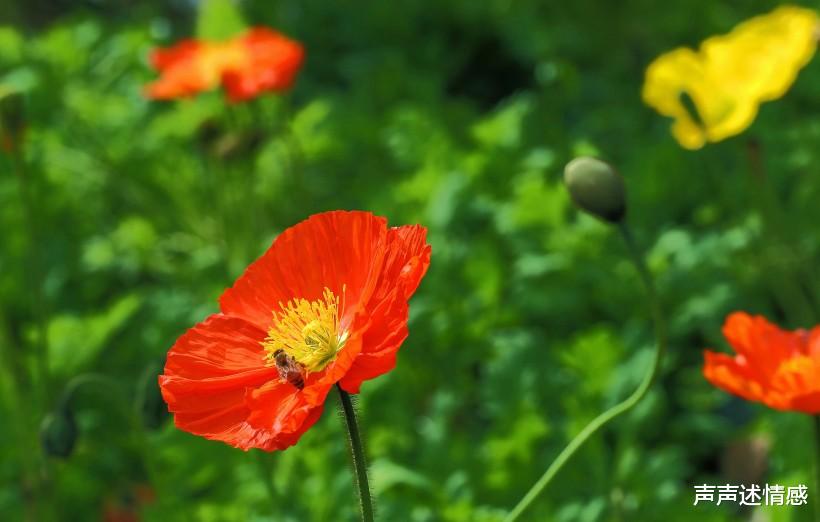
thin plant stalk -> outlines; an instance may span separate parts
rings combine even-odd
[[[804,326],[812,322],[818,312],[818,298],[815,286],[817,279],[814,269],[795,245],[796,239],[792,230],[788,227],[788,216],[767,175],[761,146],[755,142],[748,142],[747,150],[752,198],[762,216],[765,244],[776,246],[777,254],[783,256],[788,264],[786,270],[780,266],[774,266],[776,274],[768,274],[775,277],[772,287],[783,294],[778,298],[787,315]]]
[[[638,272],[643,283],[655,328],[656,346],[651,366],[637,389],[623,401],[604,412],[590,422],[559,454],[545,472],[507,516],[504,522],[514,522],[526,511],[560,471],[589,438],[611,421],[636,406],[647,394],[658,374],[668,342],[665,318],[657,295],[652,277],[645,263],[643,255],[637,245],[628,226],[622,222],[618,226],[627,248],[630,259]]]
[[[274,484],[272,479],[273,475],[273,467],[272,463],[269,459],[270,455],[264,452],[256,450],[255,453],[254,459],[256,463],[258,472],[265,486],[268,495],[273,507],[276,508],[280,505]]]
[[[820,415],[812,415],[813,432],[815,441],[814,477],[814,486],[816,495],[820,496]],[[820,522],[820,503],[814,500],[814,518],[815,522]]]
[[[337,384],[341,405],[341,412],[344,418],[348,434],[348,440],[350,445],[355,482],[358,492],[362,522],[374,522],[374,511],[368,477],[367,466],[363,448],[362,439],[357,420],[355,409],[350,395]]]
[[[770,242],[778,246],[795,262],[791,264],[793,278],[790,282],[794,285],[794,289],[790,292],[788,300],[787,316],[804,327],[813,323],[818,315],[818,296],[816,292],[816,276],[813,268],[793,245],[795,239],[793,233],[789,228],[786,211],[770,182],[765,169],[760,145],[749,141],[747,148],[752,185],[754,192],[754,198],[763,217],[765,231],[770,235]],[[815,443],[814,474],[814,486],[816,494],[820,496],[820,415],[813,415],[812,420]],[[814,521],[820,522],[820,503],[814,502]]]
[[[36,217],[35,196],[21,138],[13,144],[10,155],[11,168],[18,182],[19,197],[23,212],[27,234],[27,255],[29,286],[32,290],[30,294],[30,309],[36,328],[37,333],[33,348],[33,379],[28,370],[29,360],[21,346],[15,349],[8,345],[8,363],[15,378],[16,392],[22,396],[29,394],[40,407],[45,403],[50,392],[50,380],[47,356],[47,333],[48,315],[44,287],[43,257],[41,247],[42,242]],[[42,515],[42,508],[38,507],[37,496],[46,497],[48,485],[44,481],[47,463],[40,452],[31,451],[31,457],[25,457],[23,478],[25,503],[29,519],[34,520]],[[36,418],[23,415],[20,423],[22,432],[27,440],[23,447],[30,445],[36,440],[37,427]]]
[[[201,170],[205,179],[209,207],[216,213],[216,238],[217,247],[221,260],[222,269],[227,280],[231,280],[230,257],[231,247],[228,243],[228,238],[229,222],[224,207],[222,192],[226,189],[219,184],[221,180],[210,164],[210,160],[206,156],[206,151],[202,148],[200,148],[198,157]]]
[[[811,415],[815,442],[814,476],[814,486],[816,495],[820,495],[820,414]],[[815,522],[820,522],[820,504],[816,500],[814,503],[814,518]]]
[[[37,380],[42,401],[49,394],[50,383],[47,359],[47,342],[46,338],[48,317],[44,292],[44,280],[42,252],[40,248],[42,242],[37,224],[30,175],[19,143],[11,153],[13,166],[18,182],[21,203],[23,207],[28,235],[28,256],[30,284],[33,289],[31,293],[31,309],[37,328],[37,339],[35,349],[35,366],[37,373]]]
[[[83,373],[70,379],[63,390],[58,402],[59,408],[68,408],[78,390],[89,385],[99,385],[111,391],[107,396],[111,397],[125,415],[132,438],[136,443],[137,452],[145,468],[148,481],[155,491],[162,491],[160,475],[152,464],[152,453],[148,447],[149,443],[146,432],[139,415],[136,402],[129,403],[130,396],[120,381],[109,376],[97,373]]]

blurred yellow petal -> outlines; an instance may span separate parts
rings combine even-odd
[[[808,63],[814,54],[817,43],[818,16],[813,10],[784,5],[765,15],[755,17],[740,24],[727,34],[710,38],[703,42],[698,52],[683,47],[659,56],[647,69],[642,95],[645,102],[662,114],[675,120],[672,126],[672,134],[684,148],[698,149],[708,142],[715,142],[740,133],[754,121],[760,103],[782,97],[795,80],[800,69]],[[682,99],[684,93],[691,99],[693,107],[687,108]]]
[[[720,75],[722,80],[736,88],[755,94],[760,101],[772,100],[783,96],[795,80],[800,69],[808,63],[814,54],[817,43],[818,16],[813,10],[791,6],[782,6],[768,14],[756,17],[740,24],[728,34],[707,39],[701,46],[701,55],[715,73]]]
[[[706,140],[705,132],[692,116],[682,102],[680,96],[681,92],[688,92],[693,99],[699,97],[693,94],[705,83],[706,77],[703,65],[698,55],[690,49],[680,48],[665,54],[658,58],[648,67],[642,95],[645,102],[656,109],[661,114],[675,119],[672,131],[682,146],[692,149],[702,147]]]

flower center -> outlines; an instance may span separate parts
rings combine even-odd
[[[301,369],[307,372],[319,372],[333,361],[346,342],[349,332],[340,332],[339,315],[340,311],[339,298],[326,287],[321,298],[311,302],[305,299],[294,299],[285,304],[280,303],[281,310],[274,313],[274,321],[263,344],[267,353],[266,357],[270,364],[275,364],[283,375],[283,366],[287,366],[284,377]]]

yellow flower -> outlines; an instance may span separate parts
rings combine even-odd
[[[662,114],[674,118],[671,132],[681,145],[688,149],[698,149],[708,142],[715,142],[740,133],[754,121],[760,103],[782,97],[794,81],[799,71],[814,56],[818,34],[818,14],[813,10],[792,6],[781,6],[770,13],[752,18],[738,25],[729,34],[712,37],[704,41],[697,52],[688,48],[678,48],[657,58],[647,69],[642,94],[644,102]],[[684,95],[691,99],[691,108],[684,105]]]

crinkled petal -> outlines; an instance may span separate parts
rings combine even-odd
[[[316,419],[321,411],[321,406],[308,405],[294,386],[281,380],[275,367],[265,366],[265,354],[261,344],[266,332],[240,318],[216,314],[192,328],[177,340],[169,353],[164,373],[159,379],[161,391],[178,428],[209,439],[220,440],[241,449],[259,448],[267,450],[282,449],[292,444]],[[286,423],[273,421],[273,419],[289,419]]]
[[[736,312],[727,317],[724,327],[724,335],[738,354],[734,356],[705,351],[704,375],[714,385],[748,400],[761,402],[775,409],[801,411],[814,414],[820,411],[820,359],[816,344],[820,339],[820,330],[816,328],[810,332],[799,330],[791,332],[782,330],[762,317]]]
[[[266,331],[270,326],[274,311],[279,311],[282,305],[293,299],[319,300],[325,288],[329,288],[344,304],[343,317],[358,312],[361,305],[369,300],[375,287],[384,258],[387,229],[385,219],[366,212],[333,211],[315,215],[286,230],[275,239],[271,247],[242,274],[232,287],[224,292],[219,301],[223,313],[243,318]]]
[[[803,352],[806,338],[802,333],[784,331],[761,316],[753,316],[743,312],[736,312],[728,315],[723,328],[723,333],[729,343],[736,352],[744,357],[746,366],[762,382],[769,382],[781,364],[792,356]]]
[[[764,402],[773,408],[784,409],[787,405],[787,399],[778,395],[767,392],[765,384],[760,382],[749,368],[741,364],[734,358],[727,355],[706,350],[704,354],[705,362],[703,373],[706,379],[713,385],[735,395],[751,401]]]
[[[391,370],[396,365],[396,354],[408,334],[407,326],[408,316],[408,299],[413,295],[429,266],[431,254],[431,247],[426,241],[426,228],[417,225],[393,228],[389,230],[387,253],[378,286],[367,308],[369,324],[362,338],[362,350],[350,370],[340,383],[343,389],[351,393],[358,393],[362,382],[374,378]]]
[[[374,306],[378,306],[395,287],[400,288],[405,299],[409,299],[416,290],[421,280],[429,267],[431,255],[431,247],[426,241],[427,229],[419,225],[407,225],[409,226],[393,227],[388,232],[386,254],[377,289],[373,298]]]
[[[789,402],[788,409],[803,411],[811,414],[819,412],[814,408],[814,400],[820,391],[820,361],[804,355],[796,355],[781,364],[771,381],[771,389],[787,397]]]
[[[359,354],[349,371],[344,375],[339,384],[346,391],[354,394],[359,393],[362,382],[374,378],[395,368],[397,352],[401,345],[408,335],[407,323],[408,315],[408,307],[407,300],[397,287],[393,292],[391,298],[384,299],[372,313],[370,327],[363,333],[362,344],[368,348]]]

